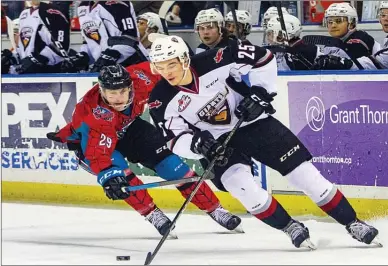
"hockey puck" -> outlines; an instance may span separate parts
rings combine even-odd
[[[130,260],[130,256],[116,256],[116,260],[119,261],[126,261]]]

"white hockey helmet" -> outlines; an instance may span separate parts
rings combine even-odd
[[[301,31],[302,33],[302,28],[300,20],[296,17],[292,15],[288,14],[284,14],[283,17],[284,17],[284,21],[287,33],[283,31],[281,25],[280,19],[278,15],[274,16],[268,21],[267,26],[266,33],[267,33],[271,32],[274,38],[274,42],[277,42],[277,37],[280,37],[281,40],[285,39],[286,35],[287,34],[287,40],[291,40],[295,38],[300,37]],[[278,42],[281,43],[283,42]]]
[[[206,23],[217,22],[218,27],[223,27],[224,25],[224,18],[222,14],[219,10],[215,8],[210,8],[212,9],[208,9],[199,11],[195,19],[195,24],[194,26],[196,30],[200,24]]]
[[[151,12],[147,12],[138,16],[137,18],[139,21],[139,19],[147,21],[147,27],[150,28],[157,28],[157,33],[160,33],[164,34],[164,30],[163,27],[162,22],[158,14]]]
[[[348,19],[348,23],[353,23],[355,28],[356,24],[357,26],[358,17],[356,9],[346,2],[342,2],[344,3],[334,3],[329,6],[325,12],[324,16],[325,18],[326,24],[327,26],[327,19],[330,17],[345,17]]]
[[[265,29],[267,28],[267,24],[270,19],[274,16],[278,15],[277,7],[273,7],[275,6],[268,8],[266,12],[263,15],[261,26]],[[284,7],[281,8],[283,14],[289,14],[286,8]]]
[[[388,1],[381,1],[379,6],[379,10],[384,9],[388,9]]]
[[[178,36],[172,35],[155,39],[152,44],[149,56],[151,62],[154,63],[166,61],[174,58],[178,58],[182,64],[184,63],[187,58],[189,58],[189,50],[186,44],[182,38]]]
[[[252,27],[252,16],[248,11],[244,10],[236,10],[236,14],[237,22],[242,24],[243,26],[243,30],[242,34],[246,36],[247,35],[249,35]],[[231,11],[226,15],[225,20],[225,22],[234,22],[233,15]]]

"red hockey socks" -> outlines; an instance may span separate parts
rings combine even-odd
[[[211,212],[215,210],[220,204],[219,200],[215,194],[206,182],[202,182],[197,192],[194,196],[191,202],[195,205],[200,209],[207,212]],[[177,189],[181,192],[182,196],[186,198],[190,195],[197,183],[198,182],[190,182],[177,187]],[[196,175],[197,174],[193,171],[191,169],[189,173],[184,176],[186,177],[191,177]]]
[[[291,220],[291,218],[287,211],[283,208],[281,204],[271,195],[270,196],[265,204],[259,209],[253,213],[252,211],[252,213],[254,216],[262,221],[272,227],[280,230],[286,227]]]
[[[337,188],[333,188],[333,190],[325,197],[326,198],[317,204],[321,209],[338,222],[343,225],[347,225],[355,220],[356,220],[356,214],[353,208],[350,204],[346,198]]]
[[[149,194],[147,190],[136,190],[138,191],[134,191],[130,192],[130,196],[126,199],[124,201],[137,211],[140,215],[145,216],[155,209],[155,204],[153,201],[153,199]],[[142,185],[143,183],[136,175],[132,173],[127,177],[129,180],[128,182],[130,186],[135,186]]]

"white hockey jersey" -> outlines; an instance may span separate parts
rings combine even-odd
[[[139,33],[137,28],[136,17],[132,3],[128,1],[101,1],[96,4],[90,3],[87,1],[78,6],[77,10],[81,29],[81,33],[84,39],[84,43],[81,48],[81,51],[87,52],[92,60],[95,61],[100,57],[101,53],[108,48],[119,51],[121,55],[117,62],[120,63],[132,56],[136,51],[134,47],[136,42],[144,56],[148,58],[148,51],[138,42],[139,38]],[[108,41],[110,37],[119,36],[123,36],[124,34],[133,40],[133,43],[129,44],[121,44],[108,46]]]
[[[198,159],[203,157],[190,151],[193,130],[208,130],[216,139],[222,135],[232,130],[238,120],[233,112],[243,98],[243,95],[249,95],[249,91],[241,91],[237,88],[232,88],[227,85],[226,80],[231,75],[237,82],[244,82],[250,86],[257,85],[266,89],[269,93],[276,92],[277,65],[273,55],[269,50],[257,46],[237,45],[214,49],[198,54],[191,58],[191,65],[190,69],[193,75],[193,82],[188,86],[173,86],[163,79],[156,85],[151,94],[149,101],[150,113],[155,123],[160,126],[167,139],[173,139],[170,149],[175,153],[186,158]],[[255,120],[247,123],[243,123],[242,127],[254,122]],[[258,119],[268,117],[264,113]]]
[[[69,48],[69,23],[67,19],[59,10],[55,9],[52,5],[41,3],[39,8],[30,8],[22,11],[19,17],[19,36],[18,45],[16,50],[21,60],[22,59],[34,53],[39,54],[48,58],[48,65],[54,65],[61,62],[64,58],[56,47],[54,41],[59,41],[66,52]]]
[[[365,69],[373,70],[375,69],[379,69],[383,68],[384,69],[388,69],[388,35],[384,40],[382,49],[374,54],[375,55],[367,57],[365,56],[357,59],[357,60],[361,66]],[[355,67],[354,67],[354,69],[359,69]]]

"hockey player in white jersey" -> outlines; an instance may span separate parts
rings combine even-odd
[[[92,64],[91,72],[98,72],[104,66],[113,65],[118,63],[124,66],[147,61],[148,54],[146,50],[140,42],[139,34],[136,22],[136,17],[131,1],[87,1],[78,6],[78,11],[81,28],[81,32],[85,41],[85,45],[81,48],[81,52],[85,57],[87,53]]]
[[[267,42],[270,46],[270,50],[272,50],[276,57],[278,70],[282,71],[295,70],[308,70],[313,69],[314,61],[319,55],[323,54],[320,50],[318,46],[311,44],[306,44],[300,37],[302,30],[301,21],[296,17],[289,14],[283,14],[285,28],[285,32],[282,28],[279,16],[278,15],[272,16],[270,20],[266,22],[267,27],[265,33]]]
[[[195,54],[203,52],[213,48],[225,47],[228,43],[229,39],[229,33],[224,27],[224,18],[222,14],[218,9],[214,8],[209,8],[211,9],[202,10],[198,13],[195,19],[195,23],[194,27],[202,43],[196,48]]]
[[[286,233],[296,247],[306,246],[315,249],[309,238],[309,230],[301,223],[292,218],[276,199],[266,191],[258,187],[252,176],[250,158],[252,157],[279,172],[293,185],[305,193],[324,211],[345,227],[351,236],[360,241],[369,244],[376,239],[378,230],[358,219],[354,210],[346,198],[333,184],[323,177],[316,167],[310,161],[312,156],[300,140],[286,127],[272,116],[275,111],[271,104],[277,90],[276,85],[277,71],[275,59],[269,50],[256,46],[238,44],[237,41],[225,48],[213,49],[190,58],[185,44],[179,36],[156,39],[151,46],[150,58],[153,69],[164,77],[154,88],[149,98],[150,113],[156,124],[160,126],[164,135],[170,140],[170,149],[175,153],[186,158],[196,159],[205,158],[210,161],[215,157],[217,161],[214,167],[215,177],[211,180],[220,190],[227,191],[241,202],[250,213],[265,223]],[[221,144],[240,118],[245,121],[235,133],[225,150]],[[234,79],[241,85],[230,87],[227,79]]]
[[[267,28],[268,22],[273,16],[277,16],[278,14],[277,7],[273,6],[271,7],[269,7],[263,15],[262,21],[261,24],[262,27],[265,31]],[[286,8],[284,7],[281,8],[283,14],[289,14]]]
[[[140,36],[140,40],[144,47],[145,48],[146,48],[148,52],[152,44],[152,41],[148,39],[149,35],[152,33],[166,34],[163,27],[162,21],[158,14],[151,12],[147,12],[142,14],[137,17],[137,24],[139,31]]]
[[[15,68],[17,73],[21,74],[26,73],[51,73],[60,72],[60,67],[61,63],[67,56],[69,50],[70,40],[70,25],[66,16],[53,5],[37,0],[31,1],[31,7],[22,11],[19,17],[19,38],[17,42],[16,50],[20,65]]]
[[[388,69],[388,36],[383,40],[383,44],[380,50],[373,54],[373,56],[366,56],[359,58],[358,59],[359,64],[362,65],[363,70],[364,69]],[[388,34],[388,1],[382,1],[380,2],[379,11],[379,21],[382,26],[383,31]]]
[[[235,24],[231,10],[226,16],[225,19],[225,27],[229,32],[230,35],[234,35],[236,37],[238,36],[237,31],[241,34],[239,35],[241,40],[245,40],[248,35],[250,34],[252,26],[252,16],[248,11],[244,10],[236,10],[236,14],[237,24],[236,26]]]
[[[328,33],[334,38],[338,39],[338,44],[334,47],[328,46],[324,47],[323,53],[348,58],[353,60],[365,56],[373,55],[380,50],[380,44],[374,40],[374,38],[364,31],[357,30],[357,23],[358,19],[357,12],[349,3],[344,2],[344,3],[332,3],[325,12],[324,20],[328,28]]]
[[[364,56],[356,58],[352,61],[344,57],[342,58],[334,57],[330,55],[326,55],[322,56],[314,63],[318,66],[319,64],[321,67],[324,65],[332,69],[339,69],[337,68],[339,65],[347,67],[342,69],[360,70],[367,69],[371,70],[382,69],[388,69],[388,35],[384,40],[380,50],[371,55]],[[381,1],[379,8],[379,21],[382,26],[383,31],[388,34],[388,1]]]

